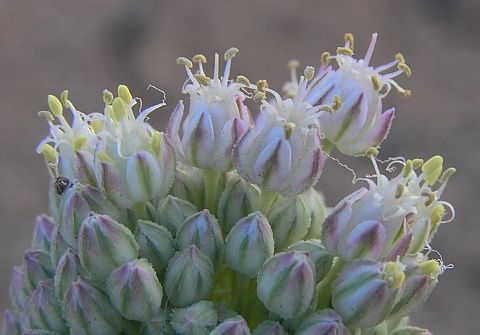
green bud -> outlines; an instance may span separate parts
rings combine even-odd
[[[387,321],[384,321],[378,325],[374,327],[368,328],[363,328],[361,334],[362,335],[389,335],[389,329]]]
[[[8,310],[5,310],[4,314],[3,323],[2,321],[3,326],[2,330],[2,334],[7,335],[16,335],[21,334],[20,326],[18,322],[15,318],[13,314]]]
[[[178,334],[191,335],[208,335],[217,323],[217,315],[212,302],[210,301],[201,301],[185,308],[174,309],[171,314],[171,324]]]
[[[52,262],[54,264],[58,264],[60,259],[70,247],[69,245],[63,238],[59,231],[59,227],[57,224],[54,229],[52,234],[51,251],[50,253]]]
[[[169,195],[164,199],[160,201],[157,207],[157,214],[156,221],[164,226],[175,236],[178,230],[184,222],[186,218],[196,213],[198,211],[193,204],[188,201]]]
[[[276,254],[268,259],[264,264],[261,269],[258,276],[257,294],[260,299],[268,310],[277,314],[284,319],[289,319],[301,316],[308,308],[312,300],[315,289],[315,268],[309,252],[305,251],[289,251]]]
[[[284,329],[280,323],[276,321],[275,321],[268,320],[264,321],[259,325],[257,327],[253,332],[252,335],[267,335],[265,334],[272,335],[288,335],[288,334]]]
[[[235,224],[226,237],[225,246],[225,259],[227,266],[251,278],[256,277],[265,260],[273,255],[274,251],[274,242],[272,230],[265,216],[259,212],[255,212],[240,220]]]
[[[62,198],[60,209],[59,232],[64,240],[68,243],[69,246],[78,251],[78,234],[83,221],[91,209],[86,201],[79,191],[74,190],[70,192],[65,192]]]
[[[312,187],[306,192],[300,195],[306,206],[310,215],[310,226],[304,238],[305,240],[310,239],[320,239],[320,234],[323,222],[326,216],[327,210],[323,194]]]
[[[209,335],[251,335],[250,331],[246,322],[241,316],[239,316],[232,318],[228,319],[219,324]]]
[[[176,253],[170,261],[166,272],[164,285],[166,294],[173,305],[179,307],[186,307],[205,298],[209,294],[212,287],[214,268],[208,256],[204,253],[194,244],[182,251]]]
[[[296,331],[294,335],[328,335],[332,334],[339,335],[350,335],[350,333],[347,329],[342,322],[342,318],[332,309],[325,309],[310,315],[302,322]]]
[[[70,335],[118,335],[121,331],[121,315],[117,312],[104,292],[93,286],[84,277],[79,277],[76,282],[71,282],[70,286],[65,295],[62,306],[62,311],[63,315],[70,329]]]
[[[138,258],[139,246],[130,230],[120,223],[105,215],[101,215],[90,212],[87,216],[82,224],[79,234],[79,254],[82,265],[89,274],[96,279],[104,281],[112,271],[119,266]]]
[[[275,241],[275,250],[285,250],[290,245],[302,239],[306,234],[310,225],[310,214],[304,202],[301,197],[297,196],[292,198],[284,198],[274,203],[267,217],[272,228]]]
[[[80,259],[75,253],[73,249],[69,248],[60,259],[57,266],[55,273],[54,280],[56,296],[62,301],[66,292],[70,286],[70,282],[75,282],[77,279],[79,271],[85,274],[83,269],[81,269]]]
[[[38,250],[43,251],[50,252],[51,246],[51,241],[54,228],[56,224],[53,219],[45,215],[41,215],[36,218],[33,231],[32,246],[32,250]]]
[[[320,282],[328,272],[332,265],[334,257],[327,251],[325,249],[321,241],[317,240],[311,239],[312,240],[300,241],[290,246],[287,250],[298,250],[309,251],[314,262],[315,266],[316,282]]]
[[[171,312],[170,309],[161,309],[158,316],[152,320],[148,322],[144,322],[140,328],[139,335],[175,335],[176,331],[172,327],[170,323],[170,316]]]
[[[21,312],[25,303],[28,299],[34,289],[28,282],[25,266],[14,266],[12,273],[11,278],[9,289],[9,294],[10,300],[14,307],[16,312]]]
[[[129,320],[136,320],[144,322],[149,321],[159,313],[163,295],[163,289],[151,264],[145,259],[139,259],[125,264],[114,270],[108,277],[106,283],[106,291],[114,307],[121,313],[123,317]]]
[[[52,278],[54,274],[54,270],[49,253],[42,251],[27,251],[24,253],[23,268],[24,266],[27,282],[27,283],[32,290],[36,288],[39,282],[46,279]]]
[[[184,166],[177,167],[175,174],[175,178],[170,191],[170,194],[175,197],[183,199],[190,202],[197,208],[203,208],[204,203],[203,198],[204,191],[203,174],[202,170],[197,168]]]

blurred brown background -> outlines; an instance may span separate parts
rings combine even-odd
[[[412,78],[400,77],[398,81],[413,92],[411,99],[404,99],[392,92],[387,98],[384,107],[396,106],[397,111],[393,129],[382,147],[383,158],[398,156],[427,158],[435,154],[443,155],[447,166],[455,166],[458,171],[443,196],[456,206],[457,217],[454,223],[443,226],[432,245],[441,252],[446,264],[454,263],[455,268],[446,272],[425,306],[415,314],[414,323],[429,328],[435,335],[462,334],[480,334],[480,226],[477,221],[479,182],[480,71],[479,12],[480,2],[475,0],[397,1],[300,1],[197,1],[193,0],[137,1],[59,1],[1,0],[0,5],[0,249],[0,311],[8,307],[7,291],[12,266],[21,263],[23,251],[29,247],[34,216],[47,210],[46,196],[48,177],[42,158],[34,152],[37,144],[47,133],[47,124],[36,116],[36,111],[47,109],[46,94],[58,94],[69,88],[71,99],[79,110],[86,112],[103,109],[102,91],[105,87],[114,92],[119,83],[127,84],[134,95],[143,97],[144,107],[158,102],[163,96],[154,90],[145,90],[150,83],[166,91],[169,106],[152,115],[151,122],[162,130],[175,103],[181,98],[180,88],[186,77],[183,69],[175,64],[176,57],[204,53],[211,61],[214,51],[222,53],[233,45],[241,50],[233,62],[233,73],[247,75],[252,81],[267,78],[271,87],[279,89],[288,76],[285,64],[293,57],[304,65],[318,65],[322,51],[334,52],[343,42],[344,32],[352,32],[356,36],[356,57],[363,57],[372,32],[380,32],[372,64],[377,65],[388,63],[396,52],[402,52],[413,72]],[[360,185],[351,185],[349,172],[330,162],[319,185],[327,194],[330,206]],[[338,152],[335,156],[364,172],[371,172],[367,159],[345,160]]]

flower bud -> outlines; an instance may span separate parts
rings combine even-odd
[[[68,333],[68,328],[62,316],[61,307],[55,293],[53,279],[48,279],[40,282],[30,298],[27,306],[29,323],[31,328],[36,329],[42,329],[54,331],[60,333]]]
[[[76,250],[78,250],[78,234],[83,221],[91,209],[82,195],[78,190],[72,190],[65,193],[63,196],[60,206],[59,232],[64,240],[71,247]]]
[[[185,308],[174,309],[171,314],[171,324],[178,334],[193,335],[208,335],[213,328],[217,323],[217,314],[211,301],[204,300]]]
[[[186,248],[191,245],[195,245],[210,258],[214,266],[220,263],[223,256],[224,246],[224,241],[222,235],[221,229],[215,217],[206,209],[187,218],[179,230],[176,239],[177,247],[181,250]]]
[[[195,208],[199,208],[203,208],[204,204],[203,194],[205,194],[205,187],[203,177],[203,171],[197,168],[185,165],[177,161],[177,168],[174,181],[170,190],[170,194],[175,198],[182,199],[191,203]]]
[[[315,287],[315,268],[309,252],[305,251],[289,251],[276,254],[268,259],[263,265],[258,276],[257,294],[259,298],[268,310],[277,314],[284,319],[288,319],[300,316],[306,311],[312,300]]]
[[[399,263],[390,262],[386,263],[380,263],[364,260],[358,260],[345,264],[332,285],[332,306],[342,317],[345,324],[350,328],[357,328],[372,327],[377,325],[384,320],[390,312],[397,301],[403,285],[405,276]]]
[[[291,198],[286,198],[276,201],[273,205],[267,217],[272,229],[275,242],[275,250],[285,250],[290,245],[302,239],[307,232],[310,225],[310,215],[306,206],[301,197],[295,197]]]
[[[230,175],[226,186],[221,194],[217,210],[219,222],[224,232],[227,234],[238,221],[253,212],[260,202],[261,196],[260,191],[253,185],[244,181],[241,177],[236,174]]]
[[[164,284],[166,294],[173,305],[179,307],[186,307],[205,298],[210,292],[213,282],[213,278],[214,268],[211,261],[208,256],[204,253],[195,245],[191,246],[175,254],[169,262],[166,272]]]
[[[2,334],[5,335],[16,335],[21,334],[21,331],[19,325],[17,321],[9,310],[5,310],[2,325],[3,323]]]
[[[26,251],[24,254],[23,266],[25,270],[28,285],[31,289],[35,289],[40,281],[47,279],[52,278],[54,274],[54,269],[52,265],[51,260],[49,253],[42,251]]]
[[[239,316],[232,318],[228,319],[219,324],[209,335],[251,335],[250,331],[246,322],[241,316]]]
[[[424,329],[416,327],[408,326],[410,327],[405,327],[396,329],[389,333],[389,335],[431,335],[433,334],[427,330],[429,329]]]
[[[60,259],[57,266],[55,273],[54,280],[55,292],[58,299],[63,300],[63,298],[70,285],[70,282],[75,282],[77,279],[79,273],[86,274],[81,265],[79,257],[75,253],[73,249],[69,248]]]
[[[288,335],[288,334],[284,329],[281,324],[277,321],[265,320],[259,325],[257,327],[253,332],[252,335],[267,335],[265,334],[272,335]]]
[[[114,270],[108,277],[106,283],[106,291],[114,307],[121,313],[123,317],[129,320],[136,320],[144,322],[149,321],[159,313],[163,295],[163,289],[151,264],[145,259],[139,259],[125,264]]]
[[[308,229],[307,233],[304,237],[304,239],[319,239],[323,221],[324,221],[326,215],[327,209],[324,198],[323,194],[312,187],[306,192],[300,195],[306,206],[310,214],[310,226]]]
[[[158,316],[152,320],[148,322],[143,322],[140,328],[139,335],[169,335],[177,333],[173,328],[170,323],[170,316],[171,312],[170,309],[161,309]]]
[[[188,201],[170,195],[160,201],[157,207],[157,212],[156,221],[165,227],[175,236],[178,230],[184,222],[186,218],[192,215],[198,211],[193,204]]]
[[[36,250],[50,252],[51,247],[51,243],[53,231],[56,224],[53,219],[45,215],[41,215],[36,218],[33,231],[32,246],[32,250]]]
[[[138,257],[139,250],[139,246],[130,230],[123,225],[105,215],[101,215],[90,212],[87,216],[82,224],[79,234],[79,254],[82,265],[89,274],[96,279],[105,280],[112,271],[119,266]]]
[[[105,293],[93,286],[83,277],[79,277],[76,282],[71,282],[63,300],[62,309],[63,316],[66,320],[69,327],[71,335],[95,335],[99,334],[106,335],[118,335],[121,331],[121,316],[111,304]]]
[[[316,283],[320,282],[328,272],[331,267],[333,262],[334,256],[327,252],[323,246],[320,240],[310,239],[312,240],[300,241],[289,246],[288,250],[309,251],[315,266],[315,275]]]
[[[387,321],[383,321],[378,325],[374,327],[368,328],[362,328],[361,334],[364,335],[388,335],[390,334],[389,329],[389,325]]]
[[[350,333],[347,329],[342,322],[342,318],[332,309],[324,309],[320,311],[310,315],[302,322],[294,334],[298,335],[350,335]]]
[[[233,227],[228,234],[225,241],[225,259],[227,266],[251,278],[256,277],[265,260],[272,256],[274,252],[274,242],[273,233],[268,221],[264,215],[257,211],[238,221]]]
[[[31,293],[35,288],[30,285],[27,278],[26,269],[25,265],[21,266],[14,266],[12,273],[11,278],[9,289],[9,294],[10,300],[16,312],[20,312],[23,308]]]
[[[173,238],[170,232],[162,225],[150,221],[138,220],[135,232],[135,237],[139,245],[139,256],[147,259],[151,262],[158,275],[166,269],[169,260],[174,255],[175,251],[173,243]]]
[[[70,247],[69,245],[63,238],[59,231],[59,227],[57,224],[54,228],[52,235],[51,250],[50,254],[51,254],[52,263],[57,265],[60,259]]]

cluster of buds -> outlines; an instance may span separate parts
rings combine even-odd
[[[11,309],[4,313],[3,330],[4,335],[28,334],[63,335],[85,334],[126,335],[307,335],[314,334],[369,335],[399,335],[430,334],[428,330],[408,325],[408,318],[427,299],[445,268],[441,260],[430,259],[432,237],[454,207],[439,198],[455,168],[444,169],[440,155],[425,161],[399,159],[390,163],[383,175],[377,163],[378,147],[387,134],[393,119],[393,109],[382,112],[382,100],[393,86],[404,96],[411,94],[392,79],[400,74],[411,72],[400,54],[392,63],[375,68],[368,66],[377,37],[375,33],[364,59],[353,59],[353,37],[349,33],[334,57],[324,52],[319,70],[308,65],[300,79],[296,74],[297,63],[291,63],[292,80],[285,85],[285,97],[269,87],[265,79],[253,84],[243,76],[230,80],[231,63],[238,50],[232,47],[224,54],[225,68],[221,76],[219,54],[215,55],[212,79],[205,72],[206,57],[198,54],[190,60],[181,56],[176,63],[184,66],[188,77],[182,92],[189,95],[188,113],[184,116],[185,105],[180,101],[172,114],[165,134],[146,124],[147,116],[165,103],[134,112],[137,103],[126,86],[120,84],[117,97],[108,91],[103,91],[104,113],[85,114],[75,109],[65,93],[47,98],[50,111],[39,112],[49,123],[50,134],[36,149],[44,156],[51,176],[50,215],[40,215],[35,222],[31,249],[25,252],[22,264],[14,268],[10,287]],[[375,175],[359,179],[369,184],[341,200],[332,210],[326,207],[323,193],[314,189],[330,151],[334,149],[351,156],[365,155],[372,160]],[[62,114],[66,107],[73,113],[70,124]],[[403,167],[396,176],[388,177],[399,163]],[[327,63],[334,58],[340,66],[336,71]],[[258,103],[258,116],[254,118],[250,110]],[[398,69],[388,74],[379,73],[394,66]]]

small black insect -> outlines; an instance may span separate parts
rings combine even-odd
[[[55,178],[54,185],[55,189],[58,195],[62,195],[65,191],[68,187],[69,188],[73,186],[73,184],[68,178],[60,176],[58,176]]]

